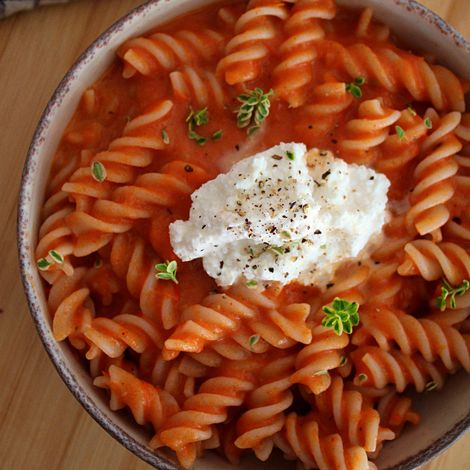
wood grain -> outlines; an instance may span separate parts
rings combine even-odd
[[[79,54],[97,35],[128,10],[141,2],[134,0],[81,0],[71,4],[54,6],[20,14],[0,22],[0,184],[2,201],[0,205],[0,248],[1,258],[0,281],[0,468],[7,470],[27,469],[68,470],[80,469],[95,470],[142,470],[150,468],[109,436],[89,416],[74,399],[56,373],[41,345],[28,312],[19,278],[16,253],[15,227],[17,194],[22,166],[32,134],[43,108],[60,79]],[[433,9],[470,38],[470,6],[468,0],[422,0],[426,5]],[[458,470],[470,467],[470,433],[430,465],[425,470]]]

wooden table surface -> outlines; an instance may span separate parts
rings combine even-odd
[[[15,232],[17,195],[23,162],[35,127],[41,113],[58,82],[79,54],[95,37],[119,17],[141,2],[134,0],[80,0],[72,4],[47,7],[19,14],[0,22],[0,287],[0,468],[4,470],[70,470],[74,469],[99,470],[142,470],[151,468],[115,441],[86,413],[72,396],[55,371],[40,343],[28,311],[19,277],[17,262]],[[421,0],[437,12],[470,38],[470,0]],[[449,450],[425,468],[427,470],[458,470],[470,468],[470,432]]]

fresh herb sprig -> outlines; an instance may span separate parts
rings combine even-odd
[[[355,78],[353,82],[347,84],[346,87],[346,91],[350,93],[356,98],[361,98],[362,96],[362,92],[361,88],[365,83],[365,78],[361,76],[359,76]]]
[[[360,320],[358,311],[359,307],[358,302],[351,302],[337,297],[333,301],[331,306],[324,306],[323,309],[325,316],[322,321],[322,325],[327,328],[332,328],[338,336],[345,332],[350,335],[353,331],[353,327],[358,325]]]
[[[187,134],[189,139],[194,140],[198,145],[203,146],[208,142],[208,138],[196,132],[195,127],[199,127],[208,124],[209,120],[208,110],[207,107],[196,111],[191,108],[187,117],[186,118],[186,122],[188,126],[188,130]],[[223,133],[222,128],[213,133],[210,137],[211,140],[215,142],[221,138]]]
[[[209,122],[208,111],[207,107],[196,111],[191,108],[189,113],[186,118],[186,122],[188,126],[188,132],[187,134],[189,139],[195,140],[197,144],[201,146],[206,143],[208,139],[200,134],[193,129],[200,126],[205,125]]]
[[[238,128],[247,128],[247,134],[250,136],[257,132],[262,124],[269,115],[270,107],[270,102],[269,97],[273,95],[274,91],[271,89],[266,94],[261,88],[256,88],[250,92],[239,95],[237,99],[241,104],[240,108],[237,111],[237,124]]]
[[[250,348],[252,348],[259,342],[260,338],[260,336],[258,335],[252,335],[251,337],[250,335],[249,342]]]
[[[105,180],[107,176],[106,169],[102,162],[98,161],[93,161],[91,164],[91,172],[93,179],[101,183]]]
[[[449,304],[452,309],[456,309],[457,305],[456,297],[457,295],[461,296],[470,289],[470,283],[468,280],[464,280],[460,285],[456,287],[452,287],[446,279],[442,279],[441,294],[436,298],[436,302],[437,306],[441,311],[445,311],[447,307],[447,299],[449,299]]]
[[[401,141],[405,138],[405,132],[403,128],[401,126],[397,125],[395,128],[396,134],[400,142]]]
[[[177,262],[175,260],[167,261],[164,263],[155,264],[156,276],[158,279],[167,280],[171,280],[176,284],[180,283],[179,282],[176,277],[177,269]]]
[[[50,250],[48,253],[47,257],[42,258],[38,259],[36,263],[39,270],[42,271],[46,271],[54,264],[63,264],[65,260],[64,259],[64,258],[58,251],[54,250]]]

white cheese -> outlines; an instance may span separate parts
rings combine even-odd
[[[327,152],[311,151],[307,153],[304,144],[291,143],[279,145],[238,162],[228,173],[220,175],[193,193],[189,221],[177,221],[170,226],[171,243],[176,254],[184,261],[202,257],[205,270],[221,285],[230,285],[240,280],[275,281],[286,283],[296,280],[301,283],[322,285],[328,282],[338,263],[358,256],[372,237],[380,232],[385,220],[389,182],[386,177],[364,166],[350,165]]]

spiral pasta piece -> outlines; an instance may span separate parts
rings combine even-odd
[[[378,400],[377,411],[379,412],[382,425],[388,427],[398,436],[407,422],[416,425],[420,423],[420,415],[411,409],[412,403],[410,398],[399,394],[392,390]]]
[[[174,397],[180,405],[188,398],[192,396],[196,393],[196,379],[207,376],[209,369],[191,358],[186,356],[172,361],[165,361],[158,350],[148,350],[140,356],[139,365],[139,371],[142,376],[154,385],[166,391]]]
[[[229,85],[233,85],[253,80],[258,77],[261,72],[262,65],[269,57],[276,41],[279,36],[278,28],[275,19],[284,21],[289,16],[285,5],[277,0],[251,0],[246,10],[238,19],[235,25],[235,36],[226,44],[224,57],[217,64],[217,74],[221,74]]]
[[[222,294],[213,294],[207,297],[201,304],[190,306],[183,314],[184,321],[165,342],[163,353],[166,359],[175,358],[181,351],[195,353],[202,352],[206,345],[218,342],[230,336],[244,348],[251,349],[250,336],[257,335],[256,341],[263,340],[276,347],[284,348],[292,345],[292,339],[306,343],[310,342],[311,334],[304,322],[311,311],[308,304],[292,304],[279,311],[275,302],[261,291],[242,286],[237,286]],[[244,322],[252,334],[236,334]]]
[[[174,34],[158,33],[153,34],[148,37],[140,37],[132,39],[123,44],[118,52],[124,63],[123,76],[130,79],[137,73],[147,76],[154,76],[160,72],[169,72],[175,70],[180,64],[189,65],[194,65],[210,61],[219,56],[223,49],[225,40],[222,34],[210,29],[197,30],[199,31],[183,30],[179,31]]]
[[[371,39],[375,41],[385,41],[389,38],[390,34],[390,28],[385,25],[374,24],[373,19],[373,10],[369,7],[364,9],[359,17],[355,33],[357,37],[362,38],[367,38]]]
[[[285,427],[278,441],[281,447],[286,453],[288,457],[293,457],[299,459],[307,470],[315,468],[322,470],[366,470],[376,468],[368,462],[366,451],[361,446],[349,446],[344,443],[342,437],[337,433],[330,433],[323,431],[317,417],[313,414],[301,417],[292,412],[286,419]]]
[[[349,444],[362,447],[368,452],[375,452],[381,445],[384,440],[392,440],[395,436],[393,432],[389,429],[382,427],[380,423],[381,419],[379,413],[369,404],[364,401],[362,394],[357,391],[349,390],[344,390],[344,384],[342,378],[338,377],[334,377],[330,387],[322,393],[315,396],[315,402],[317,406],[320,417],[327,420],[333,421],[341,435]]]
[[[46,201],[43,211],[43,221],[40,227],[38,236],[39,240],[35,252],[36,259],[44,258],[48,259],[50,257],[49,252],[53,250],[60,254],[64,260],[62,264],[54,263],[45,271],[40,271],[41,275],[49,284],[53,284],[62,274],[72,275],[74,270],[69,258],[73,251],[73,233],[66,223],[65,218],[74,211],[73,205],[68,200],[67,194],[62,191],[58,191]]]
[[[381,153],[380,159],[378,159],[375,166],[378,171],[388,174],[392,172],[401,170],[411,161],[419,155],[421,140],[427,133],[427,129],[422,118],[420,118],[413,110],[407,109],[400,112],[400,118],[396,121],[396,125],[401,127],[404,133],[402,138],[395,133],[388,136],[383,143],[380,149]]]
[[[110,408],[114,411],[119,410],[127,406],[130,410],[134,418],[137,423],[143,425],[150,422],[156,432],[168,418],[177,412],[179,408],[174,398],[168,393],[136,377],[131,373],[115,365],[111,365],[108,370],[104,375],[94,379],[94,385],[98,387],[107,389],[111,391]]]
[[[454,370],[458,365],[462,365],[466,370],[470,372],[470,337],[463,335],[456,329],[436,322],[427,318],[416,318],[401,311],[389,309],[384,307],[377,307],[361,310],[361,323],[353,335],[352,344],[359,346],[371,344],[371,341],[385,351],[390,351],[395,344],[404,354],[409,355],[419,352],[427,362],[434,362],[439,358],[447,370]]]
[[[111,240],[112,234],[123,233],[131,230],[134,220],[153,218],[159,208],[174,207],[178,205],[183,205],[189,201],[190,194],[209,178],[208,172],[199,166],[182,161],[175,160],[162,167],[159,173],[147,173],[137,177],[133,185],[121,186],[114,190],[110,199],[99,199],[95,201],[89,213],[81,211],[75,211],[66,217],[67,224],[75,235],[74,256],[85,256],[105,245]]]
[[[230,407],[240,406],[243,402],[247,393],[255,388],[255,381],[254,376],[261,366],[261,363],[248,360],[236,362],[226,363],[217,375],[208,379],[201,385],[197,394],[187,399],[182,406],[182,410],[169,418],[164,424],[156,436],[151,440],[150,447],[155,448],[166,446],[175,451],[182,466],[187,469],[193,464],[197,453],[197,444],[210,439],[213,434],[214,425],[224,422],[227,418],[227,412]]]
[[[156,279],[154,266],[158,260],[153,256],[148,254],[143,239],[125,233],[116,235],[111,243],[110,262],[113,270],[118,277],[126,281],[128,291],[134,298],[139,299],[140,308],[145,316],[167,329],[173,328],[178,320],[177,306],[179,298],[179,288],[172,282]],[[160,343],[159,347],[164,346]]]
[[[414,355],[410,356],[395,350],[386,351],[374,346],[363,346],[354,350],[350,355],[356,370],[356,374],[354,379],[354,383],[360,385],[382,388],[389,384],[393,384],[398,392],[403,392],[408,385],[413,385],[418,392],[424,392],[426,385],[430,380],[435,384],[437,389],[441,389],[444,383],[445,375],[443,368],[440,364],[436,364],[428,362],[419,355]]]
[[[430,102],[438,111],[452,110],[461,112],[465,110],[464,90],[462,82],[449,70],[441,66],[428,64],[424,58],[400,50],[387,47],[371,47],[362,43],[358,43],[347,47],[335,42],[332,46],[336,52],[331,56],[335,63],[339,60],[343,69],[353,79],[360,76],[377,82],[388,91],[395,93],[405,89],[415,101]]]
[[[287,33],[287,39],[280,45],[281,62],[274,68],[274,88],[276,95],[288,102],[290,106],[295,108],[304,104],[306,100],[308,88],[313,79],[314,62],[317,56],[315,44],[324,37],[325,33],[319,19],[331,19],[335,16],[336,8],[333,0],[300,0],[295,3],[285,24],[284,28]]]
[[[316,135],[321,135],[328,132],[333,129],[338,119],[343,113],[353,103],[353,98],[351,94],[347,92],[345,83],[341,82],[332,81],[314,87],[311,98],[304,107],[304,109],[309,119],[314,123],[312,126]]]
[[[443,117],[435,131],[423,142],[424,157],[417,166],[414,172],[415,186],[410,198],[411,206],[407,213],[406,218],[409,227],[414,226],[420,235],[432,234],[439,242],[442,238],[440,230],[450,218],[450,212],[445,203],[451,200],[455,192],[452,177],[457,173],[458,165],[453,157],[463,147],[459,141],[452,132],[458,125],[460,121],[460,113],[452,112]]]
[[[315,326],[312,330],[312,340],[310,344],[306,346],[298,353],[296,361],[296,371],[290,378],[291,382],[305,385],[312,393],[317,394],[321,393],[329,387],[331,383],[331,377],[329,372],[340,367],[343,361],[343,351],[349,343],[348,335],[345,333],[339,336],[331,329],[320,326]]]
[[[290,390],[292,386],[289,378],[294,371],[295,355],[291,353],[287,356],[272,360],[260,373],[258,387],[249,394],[246,402],[248,409],[237,421],[236,430],[238,436],[234,442],[237,447],[243,449],[253,449],[257,457],[261,460],[267,460],[272,451],[274,443],[272,437],[283,428],[285,420],[284,411],[291,406],[294,398]]]
[[[231,33],[234,30],[237,20],[241,15],[244,11],[245,6],[242,4],[237,4],[231,5],[224,6],[218,10],[217,15],[218,21],[221,23],[224,30],[229,30]]]
[[[360,163],[372,161],[376,156],[377,147],[385,141],[389,133],[390,128],[400,117],[400,112],[384,107],[380,99],[368,100],[361,103],[358,109],[358,117],[348,122],[345,127],[344,136],[339,145],[339,154],[343,159]]]
[[[454,243],[446,242],[438,244],[430,240],[418,239],[406,244],[404,249],[406,254],[404,261],[398,268],[398,273],[403,276],[414,276],[418,275],[422,277],[427,281],[434,281],[444,277],[453,285],[457,285],[461,284],[463,280],[470,278],[470,256],[466,250]]]
[[[217,108],[223,108],[226,100],[223,87],[215,75],[208,71],[194,69],[196,68],[186,66],[183,70],[173,72],[169,74],[174,96],[192,103],[198,108],[204,108],[213,103]]]
[[[370,275],[367,284],[363,290],[365,296],[371,304],[393,305],[399,298],[403,288],[404,281],[402,277],[398,275],[397,270],[399,263],[392,261],[386,261],[384,262],[377,262],[372,265]]]
[[[89,166],[80,168],[74,172],[69,181],[63,185],[62,190],[73,197],[76,202],[78,210],[86,210],[86,205],[80,200],[80,196],[95,199],[102,199],[110,196],[110,187],[109,183],[122,184],[128,183],[134,180],[136,176],[135,170],[147,167],[154,159],[155,151],[163,149],[164,145],[160,132],[164,121],[170,116],[173,106],[173,102],[169,100],[160,100],[147,108],[144,112],[128,122],[124,129],[122,136],[113,140],[106,151],[97,153],[93,158],[93,162],[100,162],[106,168],[106,180],[102,182],[94,180]]]
[[[152,320],[143,316],[131,314],[120,314],[111,319],[103,317],[94,318],[83,332],[84,337],[88,340],[90,348],[86,354],[87,359],[94,359],[100,350],[113,359],[119,357],[124,353],[127,348],[141,354],[150,349],[161,348],[163,342],[162,335],[157,326]]]

